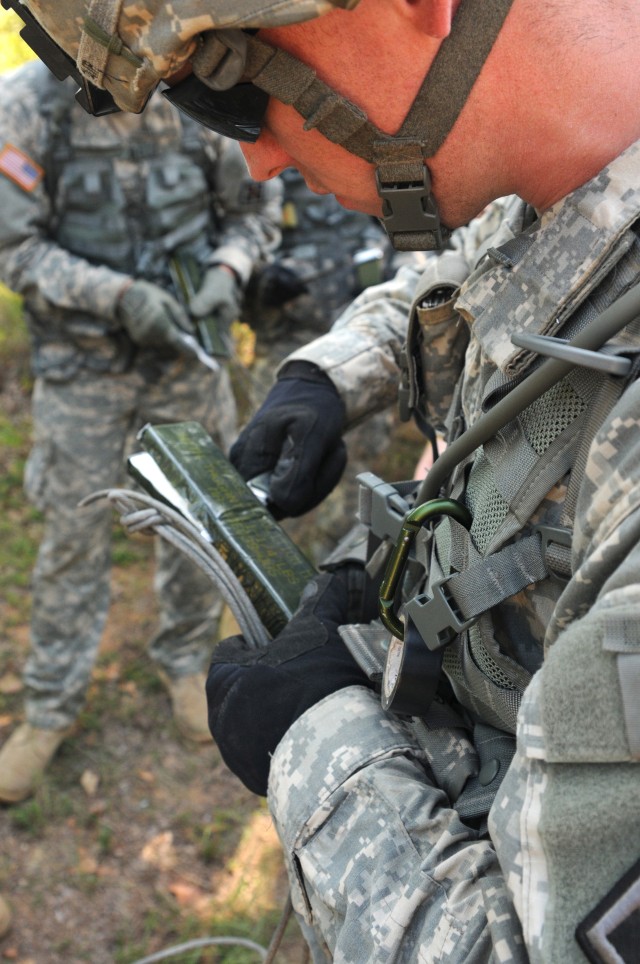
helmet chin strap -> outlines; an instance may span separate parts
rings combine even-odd
[[[426,160],[434,155],[447,137],[463,107],[506,18],[513,0],[462,0],[453,22],[451,33],[444,41],[400,129],[393,135],[383,132],[369,121],[363,111],[327,86],[311,68],[284,51],[266,44],[256,36],[249,36],[244,78],[282,102],[292,106],[305,120],[305,129],[316,129],[331,141],[375,165],[377,189],[383,204],[383,223],[396,250],[439,250],[445,246],[450,232],[441,222],[436,202],[431,191],[431,179]]]

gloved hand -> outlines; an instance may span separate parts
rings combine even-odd
[[[200,318],[213,314],[219,322],[222,328],[228,328],[234,320],[239,318],[241,303],[241,292],[235,276],[228,268],[218,265],[207,270],[199,289],[190,301],[189,310],[193,317]]]
[[[305,711],[330,694],[351,685],[372,686],[339,637],[337,627],[346,621],[347,592],[344,583],[334,574],[323,574],[310,582],[303,592],[299,608],[285,628],[262,650],[250,649],[242,636],[234,636],[219,642],[214,651],[206,686],[209,728],[226,764],[253,793],[266,796],[271,755],[288,729]]]
[[[157,285],[143,280],[136,280],[121,294],[118,306],[118,319],[133,341],[140,346],[170,349],[179,352],[189,352],[182,339],[181,334],[193,334],[194,328],[185,310],[173,296]]]
[[[266,472],[271,473],[269,492],[269,507],[276,518],[294,517],[304,514],[316,506],[329,494],[339,481],[347,462],[346,447],[342,439],[345,422],[344,405],[330,379],[310,363],[294,361],[274,385],[263,403],[230,449],[230,460],[246,481]]]

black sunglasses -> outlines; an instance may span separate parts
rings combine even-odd
[[[190,75],[175,85],[162,91],[163,95],[177,108],[204,126],[227,137],[240,141],[254,143],[260,136],[269,99],[269,95],[251,83],[240,83],[226,90],[217,91],[210,88],[194,75]]]

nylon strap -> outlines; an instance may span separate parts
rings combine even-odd
[[[411,599],[405,604],[405,620],[413,623],[430,650],[441,650],[482,614],[528,586],[545,578],[550,574],[539,534],[522,539],[478,561],[468,568],[453,574],[436,584],[432,589]]]
[[[285,51],[274,48],[254,36],[250,38],[245,77],[270,95],[291,106],[305,119],[305,130],[316,128],[323,136],[354,154],[376,165],[380,193],[384,200],[386,226],[396,248],[400,250],[432,249],[442,247],[450,232],[441,226],[431,189],[426,160],[435,154],[448,135],[462,109],[505,20],[513,0],[483,0],[481,13],[475,0],[462,0],[453,22],[450,35],[444,40],[402,125],[395,135],[387,134],[370,122],[362,110],[321,81],[312,69]]]
[[[541,547],[540,537],[536,535],[523,538],[488,556],[464,571],[452,575],[447,582],[447,590],[454,600],[465,619],[476,617],[514,595],[526,587],[543,579],[548,575],[548,569]]]
[[[381,168],[384,181],[420,181],[423,160],[434,155],[447,137],[463,107],[502,26],[513,0],[484,0],[480,17],[472,0],[463,0],[453,21],[451,33],[444,41],[399,131],[394,135],[386,134],[368,120],[363,111],[320,80],[314,70],[283,50],[275,48],[254,36],[250,38],[245,77],[279,100],[294,107],[306,120],[305,129],[317,128],[328,139]]]
[[[503,25],[514,0],[482,0],[481,6],[473,0],[462,0],[453,22],[450,34],[443,42],[397,136],[413,138],[420,141],[425,151],[424,157],[432,157],[444,142],[462,110]]]

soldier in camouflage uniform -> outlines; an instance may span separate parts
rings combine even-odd
[[[256,359],[252,369],[258,383],[256,389],[260,402],[271,386],[275,367],[290,353],[327,331],[343,309],[364,289],[389,277],[392,250],[386,235],[376,219],[343,209],[332,195],[316,196],[309,190],[299,172],[292,168],[282,171],[281,179],[283,183],[282,242],[271,262],[251,279],[245,307],[250,316],[254,310],[257,330]]]
[[[286,364],[258,419],[287,425],[280,452],[269,452],[272,496],[284,512],[318,498],[341,464],[330,426],[320,440],[297,429],[316,405],[339,431],[389,396],[403,371],[403,403],[410,411],[442,417],[442,399],[447,399],[448,449],[415,495],[433,516],[432,495],[443,496],[434,525],[414,524],[399,613],[384,605],[384,620],[347,626],[347,599],[338,573],[313,580],[288,626],[258,655],[237,636],[217,646],[207,684],[212,731],[231,769],[268,800],[284,849],[296,912],[313,935],[317,960],[458,962],[635,963],[640,936],[640,724],[640,460],[638,446],[640,320],[640,67],[640,6],[596,0],[576,4],[466,0],[348,0],[327,13],[328,1],[211,0],[189,33],[190,0],[178,7],[185,28],[178,39],[161,12],[139,17],[144,1],[90,7],[105,33],[77,26],[56,31],[52,0],[29,0],[29,5],[93,80],[108,86],[123,106],[139,106],[144,90],[128,78],[153,82],[194,54],[193,33],[205,31],[192,67],[203,84],[229,87],[243,74],[271,95],[258,140],[243,147],[254,177],[270,177],[293,162],[316,187],[361,210],[382,214],[396,244],[436,247],[495,196],[519,194],[486,254],[458,290],[416,292],[406,356],[391,321],[359,315]],[[413,516],[402,489],[382,500],[365,484],[364,512],[374,532]],[[222,56],[220,74],[199,55],[224,47],[242,61],[230,79]],[[396,661],[382,685],[371,670],[393,633]],[[116,83],[109,61],[121,62],[120,39],[130,60]],[[227,28],[263,28],[240,43]],[[294,462],[300,487],[280,485]],[[397,702],[396,681],[414,684]],[[402,673],[409,651],[415,670]]]
[[[310,192],[299,172],[292,168],[282,172],[283,192],[282,243],[265,269],[255,273],[250,282],[245,303],[245,316],[256,332],[255,352],[250,371],[252,410],[264,401],[279,365],[289,354],[327,331],[343,309],[363,290],[375,287],[391,274],[392,250],[386,235],[376,219],[342,208],[332,195],[318,196]],[[317,564],[333,549],[355,518],[358,495],[356,476],[370,466],[372,458],[387,448],[396,421],[390,410],[374,415],[366,427],[352,429],[347,436],[348,465],[343,479],[319,506],[298,520],[288,520],[283,524],[291,536]]]
[[[179,339],[194,328],[171,281],[170,258],[194,258],[205,280],[191,303],[192,315],[213,312],[223,327],[238,315],[243,290],[252,270],[279,240],[280,186],[266,192],[250,180],[237,145],[183,118],[158,93],[142,118],[126,114],[93,121],[74,100],[75,85],[61,85],[40,62],[32,62],[5,78],[0,95],[3,145],[0,155],[0,277],[22,296],[32,339],[34,445],[25,470],[26,493],[45,514],[45,528],[33,577],[32,647],[25,671],[27,723],[16,731],[0,753],[0,800],[13,801],[25,797],[82,706],[109,605],[111,509],[103,501],[78,509],[78,501],[94,491],[124,482],[124,459],[143,423],[199,420],[223,448],[229,446],[235,427],[235,404],[224,359],[211,371]],[[203,693],[203,664],[215,634],[221,601],[202,572],[162,541],[157,545],[156,589],[161,624],[149,648],[169,688],[176,722],[183,735],[198,741],[209,739]]]

